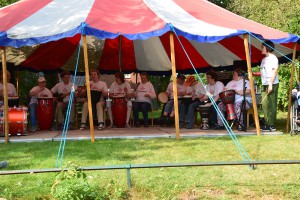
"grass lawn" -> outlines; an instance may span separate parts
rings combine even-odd
[[[96,187],[105,187],[113,182],[118,190],[127,191],[127,199],[258,199],[299,199],[300,193],[300,165],[259,165],[254,171],[245,166],[197,167],[147,169],[131,169],[132,190],[127,190],[126,170],[91,171],[86,172],[90,184]],[[180,163],[193,162],[243,161],[232,141],[229,137],[182,139],[178,142],[174,139],[124,140],[98,140],[94,143],[87,141],[67,141],[64,157],[64,165],[70,161],[75,164],[83,166],[96,166],[134,164]],[[54,167],[59,146],[59,142],[45,142],[41,143],[22,143],[0,144],[1,149],[0,160],[7,160],[10,164],[5,170],[40,169]],[[285,134],[277,136],[255,136],[239,137],[240,141],[249,155],[254,160],[299,160],[300,144],[300,137]],[[50,199],[50,191],[57,173],[49,173],[45,174],[35,174],[0,176],[0,196],[9,199]]]

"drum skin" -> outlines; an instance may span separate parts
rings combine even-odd
[[[27,107],[16,107],[12,108],[8,108],[8,114],[9,130],[9,134],[12,135],[26,135],[27,131],[27,123],[28,125],[27,116]],[[2,113],[0,121],[0,132],[4,133],[5,132],[4,123],[5,123],[4,118],[4,111],[3,106],[0,110],[1,114]]]
[[[119,128],[123,128],[124,127],[126,123],[127,109],[127,103],[125,98],[113,98],[112,101],[112,112],[114,123],[115,126]]]
[[[166,92],[161,92],[160,94],[159,92],[157,99],[158,97],[158,100],[162,103],[167,103],[168,99],[168,96]]]
[[[54,110],[53,105],[53,98],[38,98],[37,115],[37,119],[40,130],[50,130],[52,123],[52,119]]]

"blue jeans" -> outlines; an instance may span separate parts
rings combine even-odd
[[[36,113],[37,104],[35,103],[33,103],[29,105],[29,109],[30,119],[31,127],[37,126],[37,111]]]
[[[135,124],[139,124],[139,111],[141,111],[143,115],[144,125],[147,125],[148,123],[148,111],[150,110],[151,104],[147,102],[133,102],[133,111]]]
[[[193,128],[194,124],[194,120],[195,110],[198,106],[199,108],[199,105],[203,105],[204,103],[198,100],[196,100],[196,101],[189,105],[188,112],[188,128]]]

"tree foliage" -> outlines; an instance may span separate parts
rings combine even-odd
[[[9,5],[18,1],[20,0],[0,0],[0,7],[3,7]]]
[[[287,32],[295,34],[300,35],[300,14],[299,9],[300,11],[300,5],[298,0],[270,0],[266,1],[258,0],[232,0],[227,6],[226,8],[231,11],[239,15],[244,17],[274,28]]]

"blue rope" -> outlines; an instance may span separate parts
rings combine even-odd
[[[251,160],[248,154],[241,143],[239,141],[235,134],[233,132],[227,121],[221,112],[216,103],[210,94],[206,89],[204,86],[204,88],[206,92],[206,94],[209,98],[212,103],[212,104],[220,117],[228,133],[237,149],[242,157],[245,161],[249,161]],[[184,47],[175,30],[172,24],[170,24],[171,29],[172,29],[176,36],[184,52],[196,74],[202,85],[204,85],[204,83],[198,73]]]
[[[78,68],[78,64],[79,60],[82,41],[82,39],[80,39],[80,42],[78,48],[77,60],[76,61],[75,70],[73,78],[73,83],[70,95],[70,98],[67,110],[66,117],[64,118],[66,118],[63,129],[61,139],[59,148],[56,161],[56,167],[60,166],[61,167],[62,165],[64,154],[65,147],[69,124],[71,110],[72,108],[73,99],[75,90],[74,88],[74,84],[76,81],[76,77]]]

